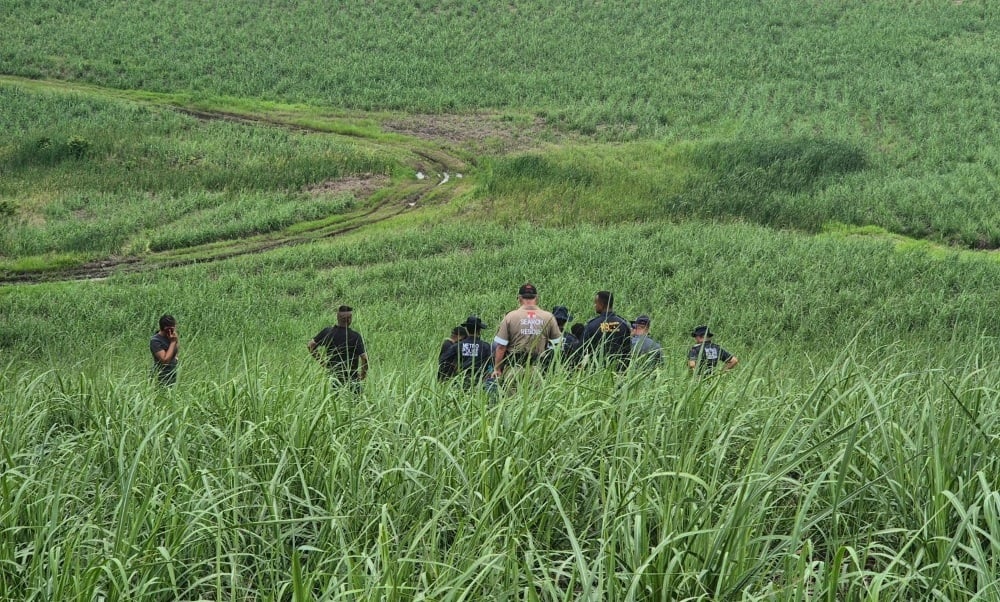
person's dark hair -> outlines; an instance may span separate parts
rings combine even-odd
[[[177,323],[175,318],[171,315],[167,314],[163,314],[159,319],[159,326],[160,330],[164,330],[168,328],[176,326]]]
[[[468,336],[468,332],[465,327],[461,326],[457,326],[452,329],[451,334],[455,336],[465,337]]]
[[[579,323],[574,323],[571,328],[571,333],[579,339],[581,339],[583,335],[585,328],[583,324]]]
[[[352,312],[353,308],[349,306],[345,305],[341,305],[338,309],[338,313]]]
[[[600,300],[604,307],[609,311],[613,309],[614,299],[613,293],[606,291],[598,291],[596,294],[597,299]]]

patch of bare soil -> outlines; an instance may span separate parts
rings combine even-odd
[[[389,177],[384,175],[362,174],[323,182],[304,187],[303,191],[314,196],[333,195],[348,193],[360,200],[366,198],[379,189],[389,184]]]
[[[531,123],[526,125],[505,121],[495,114],[448,115],[414,114],[386,121],[381,124],[384,131],[408,135],[427,140],[455,144],[479,151],[502,153],[526,148],[536,145],[537,135],[545,128],[545,120],[536,117]]]

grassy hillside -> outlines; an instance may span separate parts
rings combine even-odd
[[[999,599],[1000,515],[996,482],[1000,383],[996,377],[1000,220],[997,210],[1000,15],[986,1],[926,2],[463,2],[32,2],[12,0],[0,10],[0,492],[0,599],[33,600],[901,600]],[[496,398],[435,380],[439,342],[470,313],[495,326],[528,280],[539,286],[542,306],[568,305],[578,323],[590,318],[594,291],[612,289],[624,317],[649,314],[666,362],[656,373],[560,372]],[[361,397],[334,389],[305,347],[341,303],[353,304],[373,367]],[[178,386],[164,391],[149,383],[149,337],[165,311],[179,318],[181,362]],[[741,362],[735,371],[702,380],[688,374],[684,358],[695,324],[708,324]]]
[[[398,3],[380,6],[361,2],[276,4],[191,6],[181,0],[170,0],[139,8],[122,4],[14,3],[0,21],[9,33],[0,60],[0,72],[94,82],[108,87],[187,95],[187,104],[224,97],[238,113],[245,98],[302,103],[339,110],[466,114],[487,108],[533,113],[551,127],[572,130],[599,141],[656,140],[613,150],[568,148],[549,156],[498,163],[497,169],[515,182],[490,182],[489,198],[530,205],[560,203],[558,214],[586,220],[715,217],[816,231],[831,222],[878,227],[909,236],[978,249],[1000,248],[1000,216],[988,199],[997,188],[1000,105],[994,90],[1000,74],[994,50],[1000,40],[1000,23],[985,2],[837,3],[778,2],[698,4],[671,2],[632,5],[617,3]],[[548,195],[539,200],[519,188],[519,177],[535,178],[542,173]],[[566,161],[574,162],[574,173],[543,172]],[[593,211],[595,193],[614,209]],[[52,134],[29,131],[21,146]]]
[[[398,155],[331,135],[317,135],[254,124],[202,120],[165,108],[129,101],[106,100],[96,95],[68,91],[46,92],[14,85],[0,87],[0,108],[8,136],[0,145],[0,197],[7,212],[0,219],[0,257],[19,258],[56,253],[90,257],[137,254],[247,236],[350,211],[360,201],[349,187],[323,187],[322,183],[359,175],[374,181],[367,194],[388,182],[388,177],[401,168]]]

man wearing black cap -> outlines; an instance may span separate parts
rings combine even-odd
[[[727,351],[710,340],[714,335],[707,326],[702,325],[695,328],[691,334],[696,343],[688,352],[688,367],[692,373],[697,369],[700,374],[705,375],[711,374],[719,362],[723,363],[724,370],[728,370],[737,365],[738,359]]]
[[[632,332],[631,341],[633,362],[638,362],[642,365],[649,368],[654,368],[658,366],[662,363],[662,349],[661,345],[649,336],[650,325],[651,321],[648,315],[643,314],[637,317],[632,324]]]
[[[326,327],[307,344],[310,353],[328,368],[332,377],[337,384],[344,385],[350,384],[352,390],[361,393],[361,383],[366,377],[368,369],[368,359],[363,340],[360,334],[349,328],[353,319],[353,308],[342,304],[338,309],[336,326]],[[325,353],[321,354],[318,348],[323,348]]]
[[[463,383],[465,387],[470,389],[482,382],[486,375],[492,357],[490,344],[480,338],[481,331],[487,327],[478,316],[472,315],[461,326],[467,332],[466,336],[445,353],[443,359],[457,363],[458,373],[464,375]]]
[[[538,292],[534,285],[527,283],[518,288],[518,308],[505,315],[494,338],[496,345],[493,378],[501,377],[508,365],[529,365],[537,363],[546,350],[559,344],[562,335],[554,316],[550,312],[540,309],[537,305]]]
[[[587,350],[598,363],[607,362],[620,372],[626,370],[631,352],[631,329],[628,322],[613,312],[614,295],[608,291],[598,291],[595,296],[594,306],[597,316],[586,324],[582,341],[582,347]]]

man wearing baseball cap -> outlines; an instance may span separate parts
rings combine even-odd
[[[658,366],[662,363],[662,349],[661,345],[649,336],[650,326],[651,321],[648,315],[643,314],[637,317],[632,324],[631,338],[633,362],[649,368],[654,368]]]
[[[534,284],[526,283],[519,288],[517,296],[519,307],[505,315],[499,326],[494,338],[495,348],[493,378],[499,378],[509,366],[529,366],[537,363],[544,353],[561,341],[561,332],[554,316],[550,312],[540,309],[537,304],[538,293]]]
[[[721,360],[724,370],[728,370],[737,365],[738,359],[734,356],[711,340],[714,335],[707,326],[702,325],[695,328],[691,333],[696,343],[688,352],[688,367],[692,373],[697,369],[701,375],[710,375]]]

